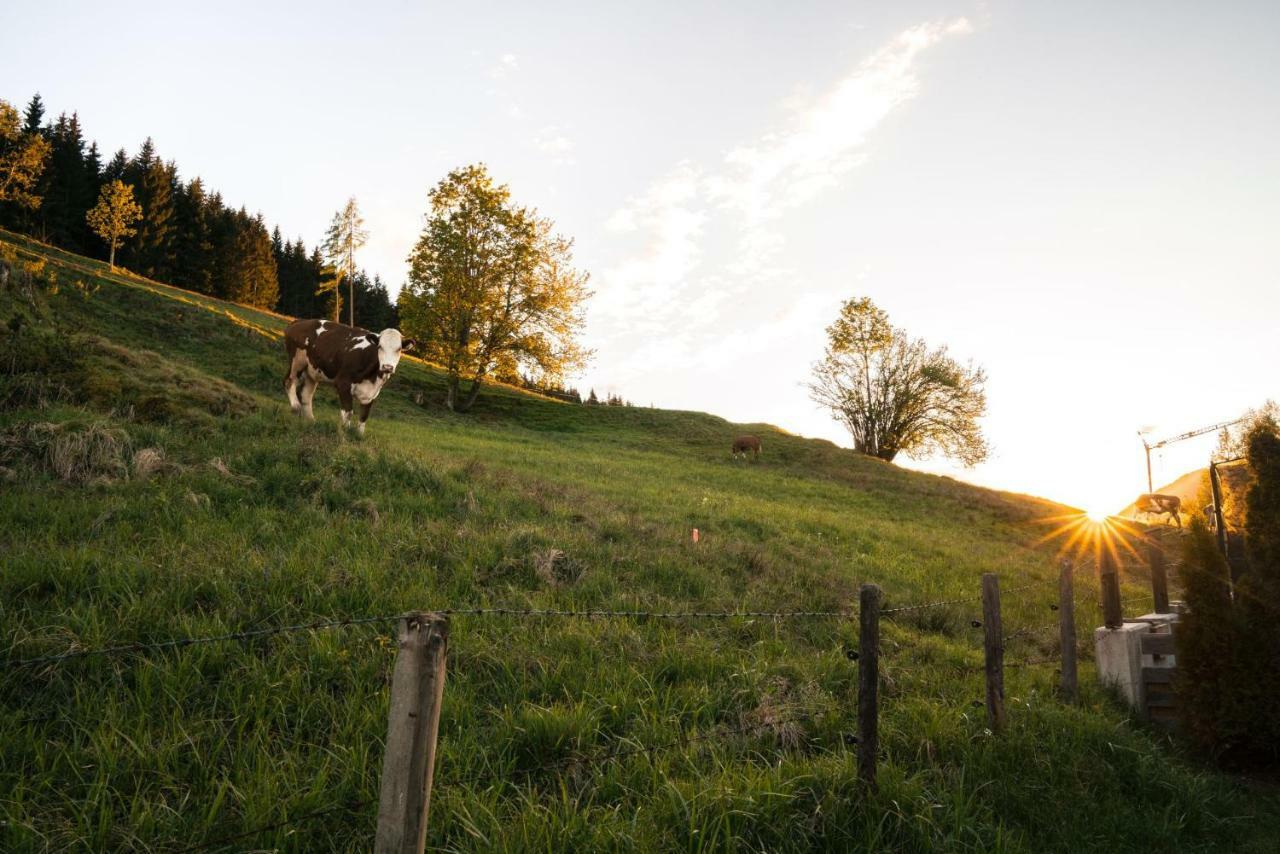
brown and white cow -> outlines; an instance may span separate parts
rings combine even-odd
[[[759,438],[753,435],[745,435],[735,438],[732,444],[731,453],[734,458],[741,457],[745,459],[749,452],[754,460],[759,458],[761,451],[761,442]]]
[[[411,339],[404,339],[398,330],[388,328],[376,334],[366,330],[327,320],[298,320],[285,329],[285,342],[289,364],[284,386],[292,411],[314,421],[312,405],[315,390],[320,382],[332,383],[336,388],[340,402],[342,427],[349,427],[354,403],[358,401],[361,408],[356,430],[362,436],[373,402],[398,365],[402,352],[411,349],[415,342]]]

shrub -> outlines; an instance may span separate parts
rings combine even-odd
[[[1256,765],[1280,764],[1280,643],[1280,499],[1280,439],[1270,430],[1257,430],[1250,436],[1248,462],[1254,479],[1246,500],[1247,567],[1239,578],[1232,598],[1228,568],[1203,520],[1194,519],[1184,545],[1183,581],[1189,610],[1177,633],[1180,671],[1177,689],[1183,703],[1187,732],[1198,745],[1229,765]]]

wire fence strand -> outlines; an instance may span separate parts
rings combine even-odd
[[[331,814],[356,812],[370,805],[370,801],[356,800],[281,820],[271,824],[205,841],[192,846],[177,849],[185,854],[192,852],[207,851],[257,836],[278,829],[315,820]]]
[[[858,616],[858,609],[816,610],[712,610],[656,611],[600,609],[548,609],[488,607],[437,608],[432,613],[448,616],[534,618],[632,619],[637,620],[700,620],[768,619],[781,620],[810,619],[851,619]],[[10,658],[0,663],[2,670],[29,667],[93,657],[140,653],[222,642],[241,642],[269,636],[379,623],[389,623],[399,620],[405,614],[385,614],[372,616],[322,620],[307,623],[251,629],[208,636],[193,636],[146,642],[140,641],[99,648],[81,649],[27,658]],[[904,613],[979,601],[981,595],[904,605],[881,610],[882,614]],[[1041,586],[1048,582],[1036,582],[1004,591],[1011,594]]]

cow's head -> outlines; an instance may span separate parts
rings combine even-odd
[[[379,375],[384,378],[388,377],[395,372],[403,352],[412,349],[416,342],[412,339],[403,338],[398,330],[391,328],[382,331],[378,337]]]

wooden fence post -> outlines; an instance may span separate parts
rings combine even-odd
[[[1061,669],[1061,692],[1063,697],[1070,702],[1075,702],[1078,694],[1077,644],[1074,610],[1073,579],[1073,565],[1071,559],[1063,559],[1060,566],[1059,589],[1060,645]]]
[[[1123,627],[1123,619],[1117,566],[1115,557],[1106,543],[1100,543],[1099,548],[1098,563],[1099,571],[1100,593],[1104,626],[1110,629],[1115,629]]]
[[[1161,542],[1153,536],[1149,536],[1148,543],[1148,557],[1153,595],[1154,613],[1169,613],[1169,603],[1166,564],[1164,551]]]
[[[858,749],[858,776],[870,788],[875,789],[878,755],[878,681],[879,625],[881,590],[876,584],[865,583],[861,586],[859,615],[860,631],[858,713],[859,736]]]
[[[984,573],[982,579],[982,592],[987,713],[989,727],[994,732],[1002,731],[1005,723],[1003,668],[1003,638],[998,574]]]
[[[447,618],[437,614],[415,613],[401,618],[399,625],[399,644],[392,677],[388,731],[381,782],[375,846],[375,854],[421,854],[425,847],[427,822],[434,769],[438,726],[444,685],[449,624]]]

